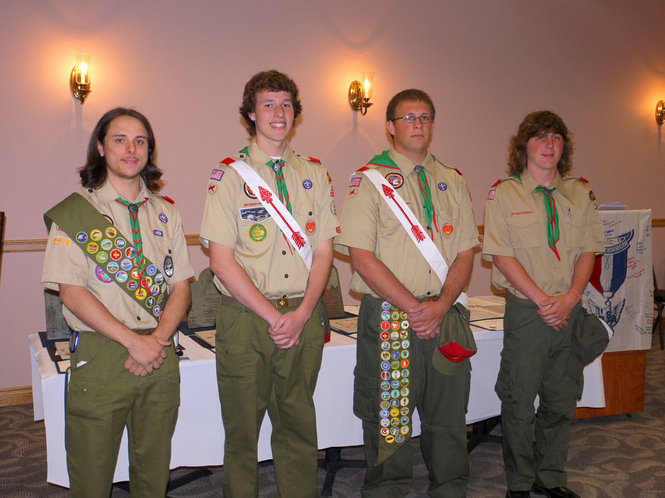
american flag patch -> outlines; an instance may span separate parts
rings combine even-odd
[[[210,179],[213,180],[220,181],[224,174],[224,170],[218,169],[213,169],[211,173]]]
[[[495,196],[495,190],[493,189],[489,191],[488,196],[488,200],[493,200]]]
[[[360,184],[362,179],[361,177],[352,177],[350,181],[349,188],[359,187]]]

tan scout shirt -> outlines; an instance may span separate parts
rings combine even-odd
[[[560,238],[556,245],[560,258],[560,262],[548,245],[547,230],[547,217],[542,193],[534,190],[539,185],[526,168],[521,174],[521,181],[514,176],[504,180],[489,193],[485,208],[485,228],[483,248],[484,258],[490,260],[495,255],[508,256],[516,258],[536,285],[548,295],[559,295],[567,293],[570,287],[575,266],[580,255],[585,252],[603,253],[605,248],[603,228],[591,189],[585,181],[575,178],[561,178],[558,172],[552,186],[556,188],[553,194],[559,216]],[[492,272],[492,282],[497,288],[509,290],[518,297],[525,297],[511,285],[502,273],[494,266]]]
[[[54,222],[51,227],[45,255],[42,282],[48,289],[59,290],[59,283],[86,287],[118,320],[130,329],[148,329],[157,326],[156,319],[131,298],[115,282],[103,282],[96,274],[96,265]],[[161,197],[149,192],[142,181],[138,199],[150,198],[139,210],[139,219],[145,256],[163,273],[168,284],[173,284],[195,276],[190,262],[180,216],[175,206]],[[83,188],[78,191],[100,212],[110,218],[114,225],[128,242],[128,247],[133,246],[128,208],[114,200],[120,196],[109,181],[96,190]],[[63,314],[70,328],[79,332],[92,330],[63,305]],[[172,256],[174,273],[171,277],[164,273],[164,265],[166,256]]]
[[[347,252],[346,246],[372,251],[416,298],[439,295],[442,284],[388,205],[368,178],[360,172],[356,172],[351,178],[341,219],[342,234],[335,240],[339,250]],[[454,261],[458,253],[478,246],[478,235],[471,200],[466,183],[458,172],[442,164],[429,153],[422,165],[430,188],[437,224],[429,230],[417,173],[413,170],[416,165],[391,147],[388,154],[398,166],[398,170],[382,166],[372,166],[389,181],[414,213],[429,236],[433,233],[433,241],[449,265]],[[376,295],[356,271],[352,276],[351,287],[356,292]]]
[[[296,249],[286,241],[280,229],[234,168],[221,163],[212,172],[209,181],[200,237],[203,245],[207,247],[211,241],[234,249],[235,257],[261,293],[269,299],[284,297],[300,297],[304,295],[309,274],[307,269]],[[283,171],[294,217],[315,251],[320,241],[328,240],[338,234],[339,226],[336,216],[332,184],[326,169],[318,162],[293,153],[288,143],[282,158],[286,162]],[[278,191],[274,170],[265,164],[272,159],[252,139],[246,153],[241,151],[234,159],[242,160],[255,169],[277,196]],[[225,294],[230,294],[215,275],[215,285]]]

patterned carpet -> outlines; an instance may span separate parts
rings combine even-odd
[[[665,497],[665,352],[655,347],[647,354],[647,372],[645,410],[641,413],[577,421],[573,424],[568,466],[569,486],[583,497],[642,498]],[[0,497],[66,497],[67,490],[47,483],[45,436],[43,422],[34,422],[31,405],[0,408]],[[471,475],[468,490],[468,498],[503,497],[506,491],[500,443],[484,442],[470,453]],[[168,492],[170,497],[210,497],[221,496],[222,467],[211,467],[212,474]],[[332,495],[338,497],[358,497],[364,471],[360,468],[343,468],[337,472]],[[426,497],[427,475],[416,441],[414,445],[414,484],[409,497]],[[276,491],[272,465],[268,463],[260,466],[260,496],[272,496]],[[343,448],[342,458],[362,460],[363,454],[361,448]],[[172,480],[181,477],[194,469],[179,469],[172,472]],[[115,487],[112,496],[117,497],[130,496],[125,490]],[[326,472],[319,470],[319,483],[322,488]]]

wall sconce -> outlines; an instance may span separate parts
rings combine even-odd
[[[374,72],[363,72],[361,75],[361,81],[355,80],[351,83],[348,93],[348,99],[352,109],[355,111],[360,111],[361,115],[365,115],[367,112],[367,108],[373,105],[370,101],[373,95],[374,87]]]
[[[657,102],[655,113],[655,118],[658,125],[662,125],[665,121],[665,103],[662,99]]]
[[[71,72],[70,79],[70,86],[73,96],[83,104],[86,98],[91,91],[90,76],[90,55],[86,54],[78,54],[76,60],[76,64]]]

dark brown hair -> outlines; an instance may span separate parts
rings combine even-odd
[[[435,108],[431,98],[430,98],[428,94],[421,90],[417,89],[406,89],[396,94],[389,102],[386,111],[386,120],[389,121],[394,120],[397,107],[400,103],[405,101],[412,102],[425,102],[430,108],[431,116],[433,120],[435,117]]]
[[[525,117],[519,126],[517,134],[512,137],[510,141],[508,164],[508,173],[512,175],[520,173],[526,168],[527,162],[527,146],[529,139],[544,133],[556,133],[562,136],[563,140],[563,149],[561,158],[557,164],[557,168],[561,176],[565,176],[572,168],[572,156],[574,145],[572,139],[572,134],[566,126],[560,116],[550,111],[537,111],[529,114]]]
[[[290,94],[294,112],[294,120],[301,113],[302,109],[298,94],[298,88],[294,81],[286,75],[275,70],[270,70],[257,73],[246,83],[243,94],[243,100],[239,111],[245,120],[249,128],[249,132],[252,136],[256,135],[256,126],[254,121],[250,119],[249,114],[255,112],[256,106],[256,97],[258,92],[265,91],[279,92],[284,91]]]
[[[107,177],[107,171],[105,159],[99,154],[98,143],[103,143],[111,123],[116,118],[122,116],[128,116],[136,119],[141,122],[148,134],[148,162],[140,174],[150,192],[157,192],[161,186],[160,180],[162,172],[153,161],[155,153],[155,138],[150,123],[144,115],[133,109],[118,107],[109,111],[102,116],[92,133],[88,146],[86,164],[79,169],[82,186],[89,188],[96,188],[102,185]]]

